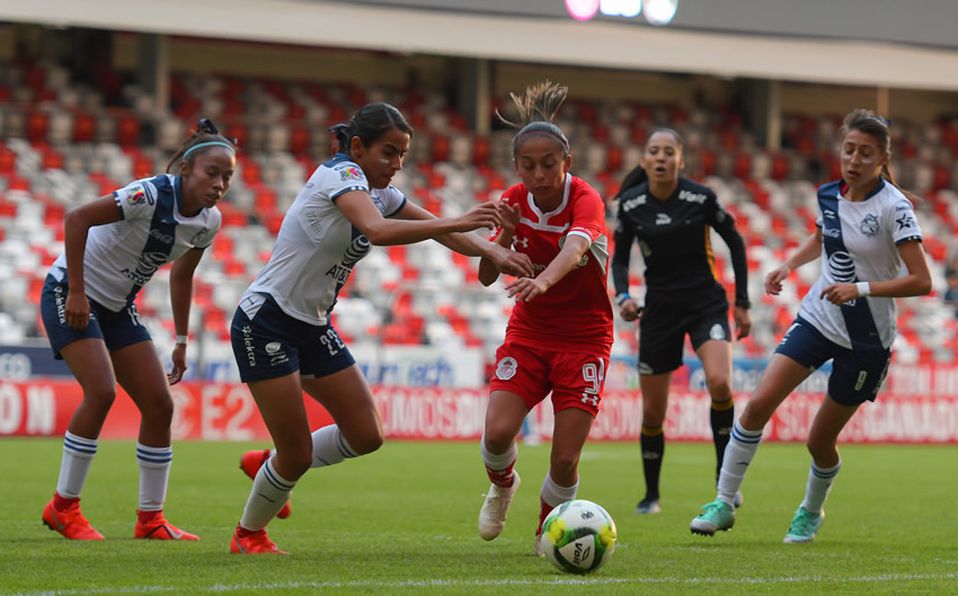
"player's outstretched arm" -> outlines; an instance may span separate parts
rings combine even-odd
[[[546,292],[581,262],[591,245],[589,240],[577,234],[571,234],[566,236],[564,245],[559,253],[537,277],[531,278],[521,278],[510,283],[506,287],[509,296],[514,296],[517,301],[529,301]]]
[[[822,229],[817,227],[815,233],[811,234],[785,261],[784,263],[767,274],[764,285],[766,293],[770,295],[778,295],[781,291],[783,282],[793,270],[820,257],[822,249]]]
[[[485,227],[496,227],[500,221],[497,205],[490,203],[484,203],[474,207],[460,217],[450,218],[436,218],[425,220],[408,220],[389,218],[384,218],[366,191],[349,191],[337,198],[336,205],[348,220],[375,245],[393,245],[410,244],[456,232],[466,232]]]

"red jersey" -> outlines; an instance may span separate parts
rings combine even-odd
[[[506,340],[538,348],[564,352],[609,353],[613,338],[613,315],[607,288],[609,253],[609,239],[605,224],[605,211],[603,202],[597,191],[582,179],[567,174],[562,202],[554,211],[543,214],[534,201],[533,196],[521,182],[505,190],[502,200],[520,208],[521,218],[513,237],[513,250],[528,255],[537,273],[542,272],[558,254],[567,236],[578,235],[590,241],[590,247],[579,264],[546,292],[529,302],[517,302],[507,327]]]

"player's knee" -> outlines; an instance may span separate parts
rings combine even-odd
[[[169,427],[172,421],[174,410],[174,405],[171,397],[168,392],[164,391],[155,393],[145,400],[141,408],[141,413],[144,419],[157,426]]]
[[[354,452],[358,455],[363,455],[371,453],[377,450],[383,445],[384,441],[383,433],[381,428],[377,427],[353,439],[347,439]]]
[[[836,446],[834,442],[825,439],[811,432],[806,441],[806,448],[814,460],[819,461],[833,459],[836,452]]]
[[[515,438],[516,432],[512,427],[504,424],[497,424],[493,423],[486,426],[484,437],[486,448],[492,453],[498,454],[503,453],[509,449]]]
[[[96,411],[106,413],[112,406],[116,397],[116,390],[114,386],[105,384],[100,386],[85,387],[83,399],[85,407]]]
[[[727,401],[731,396],[731,385],[729,376],[725,374],[711,376],[706,378],[706,387],[713,401],[722,402]]]

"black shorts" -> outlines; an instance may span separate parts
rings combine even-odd
[[[686,305],[670,300],[657,299],[647,303],[640,322],[639,353],[638,367],[640,375],[650,375],[667,373],[675,370],[683,364],[684,338],[688,335],[695,350],[705,342],[711,340],[731,341],[731,337],[728,316],[728,305],[726,301],[710,303],[703,308],[690,308]]]
[[[89,320],[86,328],[81,330],[70,327],[66,321],[65,306],[68,290],[66,274],[64,270],[59,281],[52,273],[46,276],[41,295],[40,308],[42,320],[56,359],[62,359],[61,350],[68,345],[80,339],[92,338],[104,340],[108,351],[112,352],[133,344],[152,340],[149,332],[140,320],[135,304],[129,303],[120,312],[115,312],[87,297],[90,308]]]
[[[256,294],[251,297],[244,297],[234,315],[231,326],[231,342],[241,379],[245,383],[281,377],[297,371],[305,378],[318,378],[338,372],[355,364],[354,358],[331,325],[319,326],[310,324],[285,314],[272,297],[264,294]]]
[[[891,358],[891,350],[853,350],[845,348],[829,340],[811,324],[799,317],[790,327],[775,351],[812,370],[816,369],[830,359],[832,360],[832,371],[828,383],[828,395],[837,403],[848,406],[856,406],[867,401],[874,401],[887,373]]]

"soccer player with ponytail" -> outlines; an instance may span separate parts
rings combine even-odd
[[[43,510],[43,523],[70,540],[103,540],[103,536],[92,527],[79,509],[80,495],[98,446],[98,437],[115,397],[117,382],[130,396],[142,415],[136,451],[140,472],[140,487],[134,538],[195,541],[197,537],[166,522],[163,512],[172,457],[170,426],[174,409],[168,385],[178,383],[185,371],[193,273],[220,226],[222,217],[216,206],[228,190],[235,165],[235,146],[205,118],[168,164],[167,173],[138,180],[102,198],[70,210],[65,217],[65,251],[50,268],[41,296],[41,316],[56,357],[65,360],[83,391],[83,399],[67,427],[56,493]],[[171,262],[170,291],[176,336],[171,372],[165,374],[150,335],[139,319],[133,299],[160,266]],[[169,173],[179,161],[176,175]]]
[[[864,401],[874,401],[887,372],[896,331],[896,298],[927,295],[933,287],[910,196],[897,187],[888,168],[892,135],[886,120],[869,110],[856,109],[845,117],[839,153],[842,179],[819,187],[817,197],[819,214],[816,231],[765,279],[765,292],[777,296],[792,270],[822,257],[822,274],[803,299],[796,318],[771,358],[741,417],[734,426],[720,474],[717,495],[690,524],[691,533],[709,535],[732,528],[736,517],[731,505],[759,445],[764,428],[779,405],[813,371],[831,359],[832,367],[826,394],[809,431],[807,446],[812,458],[804,499],[795,513],[784,539],[786,543],[809,543],[815,538],[824,518],[824,503],[842,464],[837,447],[837,437]]]
[[[361,108],[348,123],[335,126],[339,153],[315,170],[285,216],[270,259],[239,302],[231,327],[233,349],[242,381],[248,385],[276,448],[246,452],[240,466],[254,482],[231,542],[230,551],[237,554],[282,554],[267,534],[266,527],[274,517],[289,515],[288,497],[299,478],[311,468],[324,467],[376,451],[383,443],[382,427],[368,384],[348,349],[328,320],[339,292],[356,264],[376,245],[400,245],[433,239],[462,254],[487,258],[514,275],[532,275],[529,260],[468,231],[495,226],[500,221],[498,204],[481,203],[459,217],[439,219],[410,201],[389,182],[402,167],[413,131],[399,110],[386,103],[372,103]],[[335,423],[310,431],[303,401],[303,391],[329,411]]]
[[[508,509],[521,481],[515,469],[518,454],[515,439],[528,412],[551,393],[555,416],[550,466],[540,489],[540,512],[535,544],[536,552],[541,554],[539,541],[543,520],[554,507],[576,497],[579,485],[578,466],[580,454],[600,404],[612,341],[612,311],[607,291],[608,245],[603,202],[596,190],[570,173],[572,158],[568,138],[553,120],[568,91],[566,87],[547,82],[529,87],[522,96],[511,95],[519,113],[519,123],[506,122],[518,130],[512,141],[513,159],[521,182],[506,190],[502,198],[503,218],[494,238],[498,244],[530,257],[538,275],[511,281],[505,287],[516,302],[503,343],[496,352],[497,367],[490,384],[490,395],[481,447],[482,458],[491,485],[478,517],[479,535],[491,541],[503,531]],[[486,286],[494,282],[503,270],[487,259],[480,260],[479,280]]]
[[[612,272],[620,316],[626,321],[640,321],[638,369],[643,403],[643,415],[640,442],[646,491],[635,511],[640,514],[660,513],[660,475],[665,449],[664,426],[672,373],[683,364],[683,351],[686,334],[701,363],[711,403],[709,417],[716,454],[715,473],[717,477],[734,419],[731,381],[732,365],[732,338],[728,323],[729,304],[725,291],[716,277],[710,232],[713,228],[729,247],[735,280],[734,316],[738,340],[750,333],[746,249],[732,216],[721,207],[713,191],[682,176],[685,149],[680,135],[673,129],[659,128],[649,136],[640,165],[627,175],[620,192]],[[629,293],[629,264],[632,248],[637,241],[645,262],[646,295],[643,309]],[[742,501],[738,494],[736,506]]]

